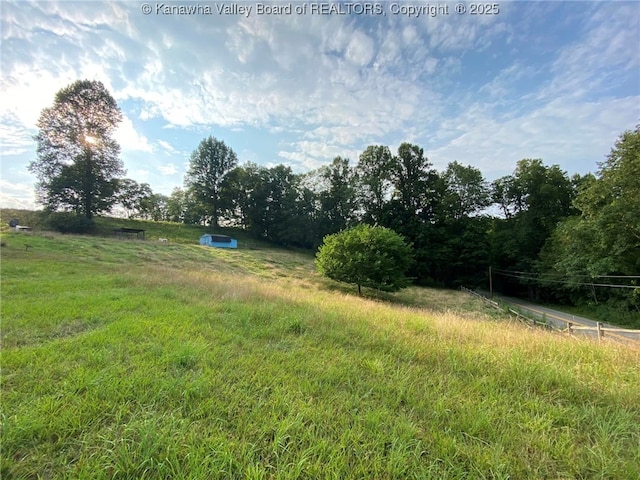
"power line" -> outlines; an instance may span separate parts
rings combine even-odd
[[[572,282],[565,280],[561,280],[541,279],[541,278],[528,275],[516,275],[509,273],[504,273],[507,271],[496,270],[492,270],[497,273],[504,276],[518,279],[522,279],[535,281],[539,283],[559,283],[572,286],[587,286],[596,287],[619,288],[626,288],[635,289],[640,288],[640,286],[632,285],[604,284],[598,283]],[[616,278],[615,276],[610,278]]]
[[[498,269],[493,269],[494,272],[514,274],[518,274],[530,276],[538,275],[549,276],[554,276],[565,277],[568,275],[557,273],[539,273],[518,271],[514,271]],[[640,279],[640,276],[632,275],[595,275],[595,276],[584,274],[575,274],[570,277],[593,278],[615,278],[626,279],[624,278],[633,279]]]
[[[600,275],[592,277],[595,278],[623,278],[640,279],[640,276],[626,276],[608,275]]]

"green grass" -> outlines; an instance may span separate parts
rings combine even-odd
[[[353,296],[354,287],[339,285],[316,276],[311,255],[278,249],[249,240],[237,252],[197,246],[195,231],[173,235],[171,243],[49,234],[3,234],[2,239],[2,428],[1,477],[21,479],[162,479],[243,478],[256,479],[333,478],[339,479],[472,478],[640,478],[640,348],[571,339],[549,332],[532,330],[494,315],[472,297],[455,292],[414,288],[392,295],[367,291],[367,298]],[[168,237],[174,226],[158,227],[158,236]]]

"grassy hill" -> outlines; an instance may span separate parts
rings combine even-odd
[[[43,232],[2,234],[1,261],[2,301],[2,478],[180,479],[407,478],[640,478],[640,348],[566,338],[557,334],[530,329],[486,311],[474,299],[456,292],[411,288],[396,294],[356,298],[354,289],[317,277],[310,254],[275,248],[240,235],[238,251],[214,249],[196,245],[203,228],[145,222],[147,241],[114,239],[111,229],[132,224],[121,220],[98,219],[103,236],[72,236]],[[170,244],[158,243],[156,237],[170,238]]]

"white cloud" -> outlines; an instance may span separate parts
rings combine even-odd
[[[181,155],[181,152],[175,148],[169,143],[167,141],[163,140],[159,139],[161,140],[157,140],[157,143],[161,148],[167,155],[174,156]]]
[[[308,170],[315,169],[332,161],[335,157],[339,156],[348,158],[355,164],[360,153],[360,150],[347,148],[334,144],[328,144],[324,142],[310,141],[301,141],[291,143],[288,150],[282,150],[278,152],[279,156],[291,161],[287,163],[298,169]]]
[[[157,153],[168,158],[146,159],[145,168],[132,172],[146,180],[152,175],[177,175],[176,157],[187,155],[191,147],[179,144],[185,132],[222,129],[240,139],[247,125],[276,137],[277,151],[253,154],[261,159],[279,156],[298,168],[316,168],[340,154],[355,162],[360,151],[370,143],[396,145],[405,140],[421,144],[434,162],[462,161],[496,174],[511,170],[520,157],[541,156],[548,161],[591,159],[624,128],[640,119],[637,94],[640,66],[637,44],[639,16],[634,4],[589,4],[581,16],[557,17],[573,38],[568,44],[558,23],[553,37],[538,28],[552,26],[550,14],[574,10],[571,5],[500,4],[501,14],[493,17],[445,16],[410,19],[392,15],[375,19],[352,16],[269,16],[197,18],[144,17],[135,3],[82,2],[78,4],[44,2],[3,4],[2,90],[0,135],[4,153],[18,155],[36,149],[31,139],[40,110],[52,104],[56,91],[79,78],[101,79],[120,103],[130,106],[117,137],[123,149],[140,162],[141,153]],[[541,54],[532,64],[527,57],[515,58],[515,52],[525,51],[533,43]],[[548,37],[566,42],[550,47]],[[469,56],[482,65],[470,67]]]
[[[132,121],[125,115],[123,115],[123,119],[114,134],[114,138],[119,144],[124,152],[129,151],[140,151],[150,153],[154,150],[145,136],[138,133],[135,128]]]
[[[2,157],[13,156],[35,151],[35,144],[32,137],[36,130],[29,130],[25,128],[12,112],[3,112],[0,118],[0,138]]]
[[[148,183],[152,172],[144,168],[133,168],[128,171],[128,177],[134,179],[140,183]]]
[[[33,184],[21,183],[15,183],[4,179],[0,179],[0,207],[5,208],[32,209],[37,209],[34,192],[34,188]]]
[[[3,125],[10,124],[9,136],[4,138],[6,142],[24,144],[26,139],[32,137],[37,131],[36,124],[42,110],[53,105],[55,93],[64,86],[66,80],[73,81],[71,75],[58,76],[40,68],[23,65],[17,65],[2,74],[2,88],[0,112]]]
[[[166,176],[173,175],[179,172],[175,165],[171,164],[163,165],[159,166],[158,168],[161,174]]]
[[[360,67],[363,67],[369,64],[375,53],[375,49],[373,40],[365,34],[360,31],[355,31],[350,38],[345,54],[346,58],[351,62]]]
[[[471,109],[467,114],[468,123],[461,134],[445,145],[425,152],[440,170],[454,160],[480,168],[487,178],[494,178],[512,173],[517,161],[524,158],[542,158],[546,164],[562,164],[569,174],[596,171],[596,163],[584,160],[593,157],[595,151],[602,162],[621,131],[612,125],[621,123],[632,129],[634,122],[633,106],[640,102],[640,97],[630,97],[608,102],[576,104],[568,97],[550,103],[519,117],[502,122],[495,121],[479,110]]]

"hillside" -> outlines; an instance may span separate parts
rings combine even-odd
[[[98,221],[104,236],[72,236],[42,232],[2,235],[2,478],[11,478],[503,478],[640,478],[640,349],[620,345],[582,341],[524,327],[487,311],[474,299],[456,292],[411,288],[393,295],[354,296],[354,289],[317,277],[310,254],[279,249],[240,236],[238,251],[220,250],[196,245],[203,228],[158,224],[147,228],[147,241],[119,240],[108,234],[119,220]],[[168,245],[158,242],[156,237],[170,238]]]

